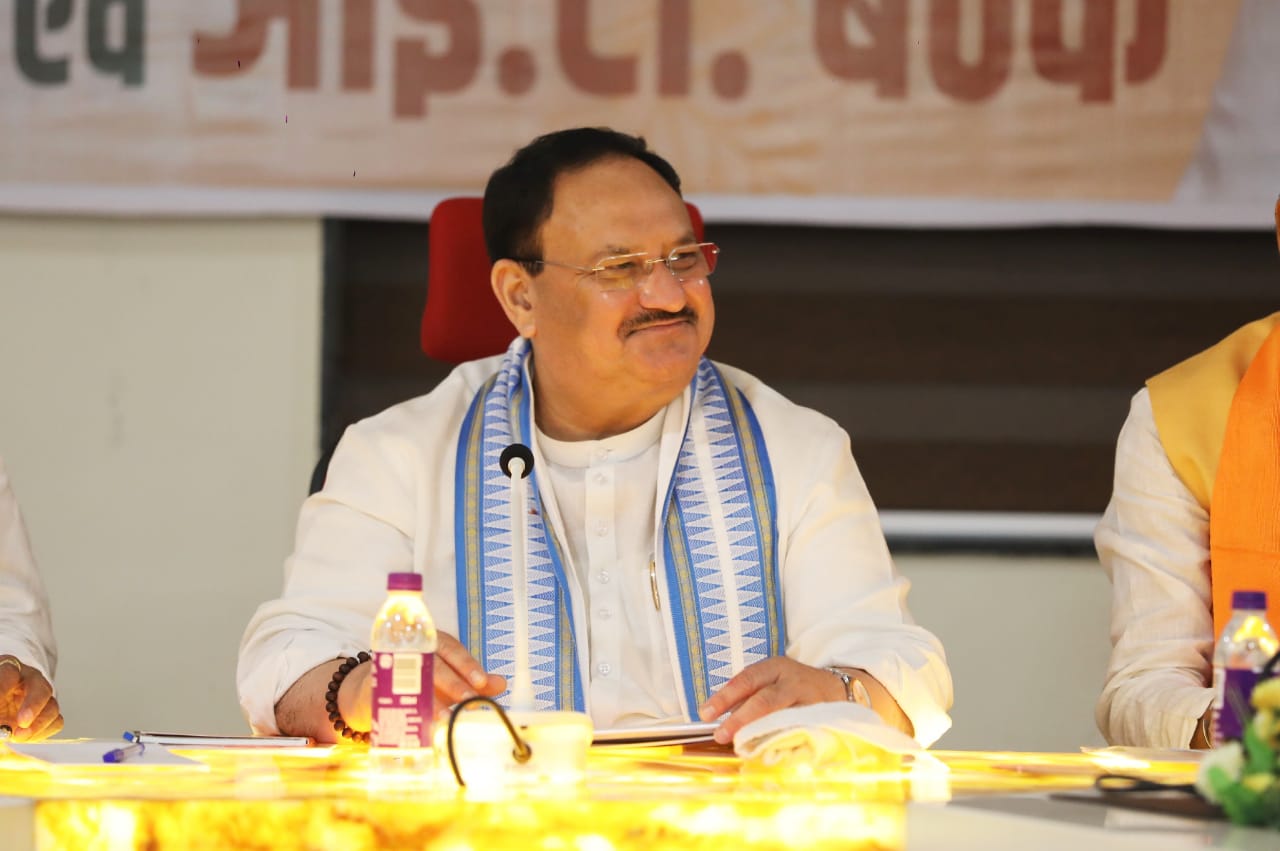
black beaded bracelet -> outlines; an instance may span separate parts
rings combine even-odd
[[[338,707],[338,694],[341,684],[346,677],[355,667],[371,659],[371,654],[362,650],[357,656],[346,658],[335,672],[330,682],[325,696],[326,700],[325,707],[334,729],[343,738],[358,743],[368,744],[370,740],[370,733],[357,731],[350,727],[344,720]]]

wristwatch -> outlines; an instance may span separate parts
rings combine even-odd
[[[840,679],[844,687],[847,701],[871,708],[871,700],[866,688],[859,679],[842,670],[832,666],[828,666],[823,669]]]

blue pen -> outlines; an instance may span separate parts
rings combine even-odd
[[[141,743],[134,743],[122,747],[111,750],[103,754],[103,762],[108,763],[120,763],[137,756],[141,755],[145,749],[145,744]]]

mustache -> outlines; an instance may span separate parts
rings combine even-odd
[[[625,321],[620,328],[620,334],[624,336],[648,326],[675,321],[687,321],[695,324],[697,320],[697,313],[687,305],[679,311],[672,312],[657,310],[647,310]]]

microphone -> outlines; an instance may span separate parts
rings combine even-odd
[[[535,708],[531,673],[529,665],[527,557],[528,548],[527,527],[524,518],[524,508],[527,503],[526,479],[533,468],[533,455],[528,447],[519,443],[513,443],[504,449],[499,460],[501,471],[510,478],[509,497],[509,513],[511,529],[514,630],[514,654],[515,670],[511,687],[511,709],[517,712],[531,712]]]
[[[526,478],[530,473],[534,464],[531,450],[526,446],[519,443],[514,443],[505,448],[499,459],[499,465],[503,473],[509,477]],[[514,462],[518,462],[517,466],[512,466]]]

